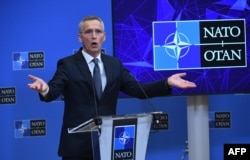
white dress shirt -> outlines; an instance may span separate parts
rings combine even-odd
[[[106,85],[107,81],[106,79],[106,76],[103,63],[101,59],[101,53],[96,57],[99,61],[98,62],[100,70],[101,76],[102,88],[102,90],[103,92]],[[87,63],[92,76],[93,76],[94,65],[95,65],[93,61],[92,61],[94,58],[83,50],[82,49],[82,53]]]

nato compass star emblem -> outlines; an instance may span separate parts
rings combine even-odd
[[[25,64],[25,60],[21,55],[18,60],[16,62],[21,66],[23,66],[24,62]]]
[[[172,33],[167,36],[165,40],[165,44],[161,47],[164,47],[167,54],[172,58],[177,59],[175,60],[179,61],[179,59],[184,57],[188,54],[189,50],[189,49],[191,45],[189,42],[189,41],[188,37],[184,34],[177,31],[174,33]]]
[[[22,133],[20,134],[24,134],[24,133],[27,128],[25,125],[21,125],[21,126],[22,127],[18,128],[18,132]]]
[[[123,145],[127,144],[128,143],[130,138],[130,134],[127,132],[126,131],[122,132],[119,136],[119,142]]]

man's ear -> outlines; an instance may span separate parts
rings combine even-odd
[[[106,33],[104,33],[103,43],[106,39]]]
[[[78,38],[79,42],[82,42],[82,39],[80,34],[78,34]]]

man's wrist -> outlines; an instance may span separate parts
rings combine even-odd
[[[168,83],[168,77],[165,81],[165,89],[168,90],[172,88]]]
[[[44,97],[45,97],[49,91],[49,87],[44,91],[39,93],[43,96]]]

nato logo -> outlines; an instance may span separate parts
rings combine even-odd
[[[211,112],[209,116],[209,127],[212,128],[231,128],[231,113],[229,112]]]
[[[7,88],[0,88],[0,104],[15,104],[16,102],[16,88],[14,87],[9,87]]]
[[[31,69],[44,68],[44,52],[40,51],[36,51],[38,52],[16,52],[12,53],[13,57],[13,70],[18,70]]]
[[[15,121],[14,128],[15,138],[21,138],[35,136],[45,136],[46,134],[46,121],[43,119],[39,120],[19,120]]]
[[[113,159],[117,160],[134,159],[133,157],[134,157],[135,139],[135,134],[136,126],[134,125],[126,125],[124,126],[115,126],[114,131],[114,135],[113,148],[114,152]]]
[[[190,69],[213,68],[246,67],[246,52],[245,29],[245,19],[238,19],[236,20],[208,20],[180,21],[159,21],[153,22],[153,43],[154,65],[154,70],[167,70]]]

